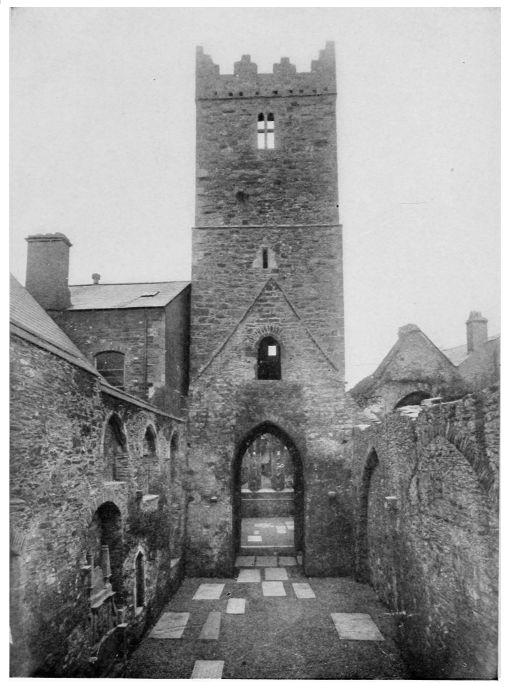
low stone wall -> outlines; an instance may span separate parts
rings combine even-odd
[[[265,491],[246,493],[242,490],[241,497],[241,518],[256,518],[287,517],[294,515],[294,491],[273,492]]]
[[[398,619],[400,641],[415,678],[495,678],[497,665],[499,390],[492,388],[456,401],[428,407],[419,407],[410,415],[394,412],[380,424],[353,430],[352,470],[355,494],[356,550],[356,575],[361,580],[368,580]]]
[[[14,335],[11,347],[11,675],[75,676],[100,674],[109,668],[119,650],[123,652],[135,643],[159,613],[167,597],[178,585],[184,565],[185,509],[182,474],[186,458],[186,436],[183,422],[129,400],[127,396],[103,388],[96,376]],[[95,631],[90,626],[92,592],[107,599],[107,579],[101,584],[108,568],[99,564],[104,537],[110,550],[112,587],[117,608],[123,611],[109,620],[106,608]],[[104,447],[108,421],[113,414],[122,425],[125,441],[120,482],[111,480]],[[148,428],[153,431],[154,451],[147,455],[145,435]],[[179,452],[175,455],[170,446],[175,432],[179,433]],[[142,561],[136,578],[136,560]],[[116,633],[106,637],[113,627]]]

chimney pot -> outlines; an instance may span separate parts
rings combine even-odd
[[[98,285],[101,277],[102,276],[98,273],[93,273],[92,276],[93,284]]]

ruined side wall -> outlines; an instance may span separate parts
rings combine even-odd
[[[184,534],[184,500],[181,479],[185,458],[186,435],[181,423],[101,392],[97,379],[92,375],[13,335],[11,350],[11,629],[13,640],[10,669],[13,675],[37,674],[59,676],[94,673],[88,659],[93,652],[88,623],[90,605],[83,570],[94,512],[104,503],[113,503],[121,513],[122,591],[117,592],[118,603],[124,607],[128,643],[134,643],[157,613],[181,574],[181,564],[174,560],[181,553]],[[113,411],[122,419],[127,441],[127,468],[125,481],[106,481],[103,448],[104,425]],[[146,603],[142,609],[134,609],[135,583],[134,560],[139,550],[145,555]],[[143,456],[143,437],[149,424],[156,433],[156,456]],[[169,443],[174,430],[180,433],[180,455],[175,458],[172,471],[169,464]]]
[[[369,580],[381,598],[397,615],[401,645],[416,677],[427,678],[494,678],[496,673],[498,566],[498,477],[499,401],[498,388],[493,388],[454,402],[422,408],[417,418],[409,418],[396,412],[380,425],[353,431],[352,471],[355,486],[356,574],[362,580]]]

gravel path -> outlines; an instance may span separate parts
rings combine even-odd
[[[345,578],[305,578],[299,566],[275,567],[255,566],[239,570],[240,578],[253,578],[253,582],[238,582],[234,579],[186,579],[166,607],[159,621],[130,658],[126,673],[130,678],[170,678],[215,677],[245,679],[393,679],[409,677],[394,641],[395,626],[390,612],[379,603],[370,587]],[[165,613],[187,613],[187,615],[169,615]]]

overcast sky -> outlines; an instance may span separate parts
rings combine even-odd
[[[202,45],[226,74],[243,53],[249,53],[261,72],[269,72],[281,56],[289,56],[299,71],[307,71],[327,39],[336,41],[338,84],[337,112],[340,214],[344,232],[346,371],[349,387],[376,367],[395,340],[398,326],[415,322],[441,348],[465,342],[465,321],[471,309],[480,310],[489,320],[490,335],[499,331],[500,262],[499,257],[499,10],[478,8],[424,9],[97,9],[24,8],[13,10],[11,54],[11,269],[24,284],[27,235],[60,231],[72,240],[70,283],[89,283],[93,272],[100,272],[103,282],[152,281],[190,278],[190,241],[194,215],[194,167],[195,145],[194,74],[195,45]]]

